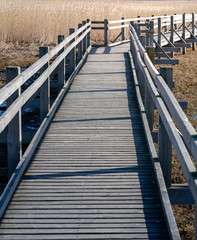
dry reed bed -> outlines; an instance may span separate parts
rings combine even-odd
[[[0,42],[9,43],[37,43],[41,44],[45,43],[49,44],[57,42],[57,35],[61,34],[64,35],[68,35],[68,28],[77,28],[78,23],[82,22],[82,20],[90,19],[93,20],[102,20],[106,18],[110,20],[116,20],[122,17],[129,18],[133,18],[139,15],[147,17],[153,15],[173,14],[197,12],[197,2],[175,2],[171,1],[165,2],[134,2],[127,0],[117,1],[119,0],[39,0],[1,0],[0,17]],[[102,34],[93,35],[94,41],[99,41]]]

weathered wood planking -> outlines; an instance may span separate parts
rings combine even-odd
[[[0,239],[6,239],[132,239],[169,239],[168,231],[165,222],[155,178],[143,130],[143,126],[138,108],[127,52],[128,44],[112,48],[95,48],[89,56],[86,64],[76,78],[68,94],[63,101],[53,120],[32,159],[5,213],[0,226]]]

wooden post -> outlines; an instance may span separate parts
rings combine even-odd
[[[58,68],[58,92],[60,92],[60,91],[64,85],[65,81],[65,77],[66,73],[65,68],[65,57],[59,65]],[[59,35],[58,38],[58,44],[62,42],[65,38],[65,36],[63,35]],[[60,54],[64,52],[64,46],[59,52],[58,54],[60,55]]]
[[[175,20],[174,29],[177,30],[177,25],[176,20],[177,22],[176,17],[176,13],[173,15],[175,16]]]
[[[90,45],[90,31],[87,35],[87,49]],[[90,21],[90,19],[87,19],[86,22],[89,23]]]
[[[74,47],[70,52],[70,65],[71,75],[73,71],[74,71],[76,67],[76,47]],[[75,29],[74,28],[70,28],[69,31],[69,33],[70,35],[74,33],[75,31]],[[70,41],[70,45],[71,44],[75,41],[75,37],[74,39]]]
[[[84,40],[80,41],[77,47],[78,47],[78,61],[79,63],[82,58],[83,54],[83,43],[82,45],[83,41]],[[82,26],[82,24],[78,24],[78,28],[79,30]],[[79,37],[83,34],[81,33],[83,32],[79,33],[78,37]]]
[[[150,26],[149,22],[149,19],[146,19],[146,31],[147,29],[146,34],[146,46],[150,46],[150,36],[149,29],[150,31],[149,24]]]
[[[40,90],[40,121],[41,123],[46,116],[50,108],[50,79],[49,76],[41,87]],[[43,57],[44,55],[48,53],[49,49],[48,47],[40,47],[39,50],[39,58]],[[45,64],[40,70],[40,74],[41,74],[48,68],[49,64],[49,63]]]
[[[167,26],[165,24],[164,28],[164,32],[167,32]],[[165,18],[164,17],[165,21],[164,23],[167,24],[166,19],[167,14],[164,14]]]
[[[155,64],[155,48],[150,46],[147,46],[146,48],[146,52],[147,52],[149,57],[153,64]]]
[[[87,49],[87,36],[85,36],[83,40],[83,53],[84,55]],[[82,24],[83,26],[86,25],[86,21],[82,21]],[[83,32],[84,33],[86,30],[83,31]]]
[[[153,47],[154,43],[153,45],[154,31],[154,21],[150,21],[150,46]]]
[[[21,159],[22,155],[22,135],[21,116],[21,110],[19,110],[19,111],[8,125],[7,143],[8,157],[8,179],[10,178],[16,168],[16,167]],[[13,80],[16,76],[20,74],[20,68],[18,67],[7,67],[6,70],[6,83],[8,83]],[[7,108],[19,97],[21,93],[21,89],[19,88],[12,96],[7,99]]]
[[[151,132],[153,131],[154,119],[154,103],[152,99],[151,95],[149,91],[146,82],[145,85],[145,108],[146,112],[149,125],[150,130]],[[150,46],[149,45],[146,49],[147,53],[148,53],[149,57],[153,64],[154,64],[155,60],[155,48]]]
[[[182,37],[185,41],[186,39],[185,40],[186,28],[185,27],[186,23],[185,14],[184,12],[182,19],[182,25],[183,23],[182,32]],[[186,52],[186,47],[184,47],[182,49],[184,55]]]
[[[171,16],[171,23],[170,36],[170,40],[173,44],[174,42],[174,16]],[[174,55],[173,51],[172,53],[171,51],[171,57],[175,56]]]
[[[172,145],[169,138],[166,130],[161,120],[161,118],[159,118],[159,125],[158,144],[159,144],[158,151],[159,158],[163,172],[166,184],[166,186],[168,189],[171,185],[171,169],[172,149]],[[173,70],[174,69],[165,67],[167,68],[162,67],[161,69],[160,67],[160,74],[163,78],[171,90],[172,90],[173,82]]]
[[[161,47],[161,18],[158,18],[158,43]]]
[[[146,36],[142,35],[141,36],[140,34],[139,39],[144,48],[146,48]]]
[[[108,46],[108,20],[106,19],[104,19],[104,45],[107,46]]]
[[[124,22],[122,22],[122,26],[123,26],[121,29],[122,42],[123,41],[125,40],[125,33]],[[124,20],[124,17],[122,17],[121,20]]]
[[[195,15],[196,14],[192,13],[192,32],[195,36]],[[196,43],[192,43],[192,50],[195,51],[196,49]]]

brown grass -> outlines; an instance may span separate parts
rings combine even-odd
[[[171,14],[178,13],[176,14],[187,12],[185,13],[197,12],[197,2],[175,2],[171,1],[165,2],[140,2],[134,2],[126,0],[118,1],[120,0],[40,0],[1,0],[0,17],[0,42],[13,43],[23,43],[56,44],[58,34],[68,35],[68,29],[72,27],[77,28],[77,24],[87,19],[96,20],[102,20],[106,18],[110,20],[116,20],[122,17],[129,18],[137,17],[138,15],[147,17],[152,15]],[[95,41],[99,39],[99,35],[93,37]]]

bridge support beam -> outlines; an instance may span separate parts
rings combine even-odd
[[[22,136],[21,117],[21,109],[15,116],[8,126],[7,142],[8,158],[8,179],[9,179],[14,171],[20,160],[22,156]],[[20,68],[18,67],[7,67],[6,72],[6,83],[8,83],[14,79],[14,78],[20,74]],[[7,108],[19,97],[21,93],[21,89],[20,88],[8,99],[7,100]]]

